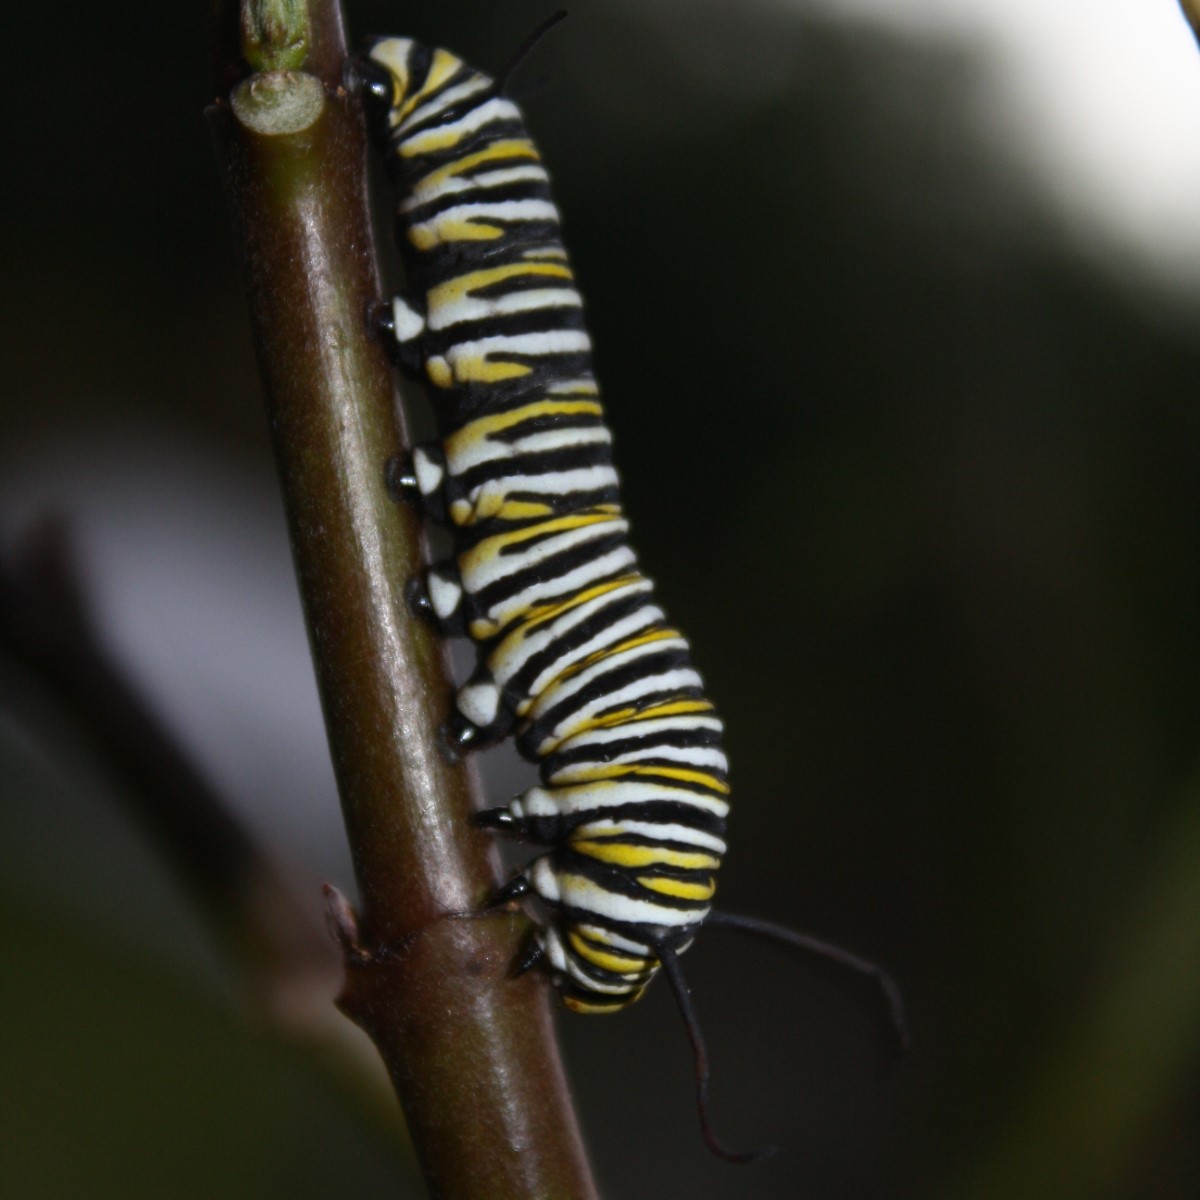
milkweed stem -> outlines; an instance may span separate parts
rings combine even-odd
[[[287,67],[321,81],[325,104],[301,130],[266,133],[243,121],[224,95],[253,77],[244,59],[242,23],[229,0],[217,5],[220,97],[209,113],[243,259],[256,347],[328,732],[359,889],[354,944],[339,1005],[372,1036],[391,1073],[432,1196],[471,1200],[548,1196],[589,1200],[595,1195],[553,1036],[546,981],[537,974],[508,978],[522,931],[510,922],[438,922],[440,913],[474,907],[495,885],[489,837],[469,820],[475,805],[467,772],[444,761],[436,733],[452,702],[442,647],[436,633],[407,613],[402,588],[421,562],[418,516],[388,496],[384,466],[403,446],[391,369],[381,344],[368,336],[365,315],[382,294],[366,200],[364,127],[357,98],[343,84],[346,53],[342,16],[336,0],[309,0],[306,52]],[[400,944],[421,929],[405,955],[371,955],[370,947]]]

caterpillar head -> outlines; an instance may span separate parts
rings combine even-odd
[[[447,119],[452,111],[479,100],[480,96],[494,87],[493,81],[445,49],[434,49],[408,38],[395,37],[376,40],[359,66],[358,73],[363,83],[365,102],[381,134],[398,133],[409,123],[434,123]]]

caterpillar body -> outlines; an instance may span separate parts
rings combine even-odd
[[[480,823],[547,846],[502,893],[504,900],[533,893],[552,915],[537,931],[532,960],[543,958],[568,1009],[606,1013],[632,1004],[662,969],[683,1012],[695,1054],[703,1133],[713,1152],[737,1160],[714,1139],[705,1115],[707,1056],[678,959],[705,920],[771,937],[837,960],[877,979],[902,1030],[895,987],[878,969],[846,952],[771,924],[710,911],[724,851],[729,788],[720,722],[682,636],[668,621],[630,545],[586,331],[545,168],[504,82],[544,26],[494,79],[452,54],[402,37],[378,40],[358,66],[367,107],[398,195],[395,226],[408,292],[380,308],[377,318],[401,367],[422,380],[432,402],[440,436],[416,448],[392,482],[452,529],[454,558],[429,568],[411,598],[446,634],[470,637],[479,651],[476,671],[458,693],[447,737],[459,748],[514,736],[519,752],[539,765],[541,784],[479,817]]]
[[[490,79],[445,50],[429,50],[404,38],[378,42],[369,54],[391,77],[386,134],[391,169],[401,196],[397,212],[401,251],[412,295],[392,302],[390,321],[399,353],[431,390],[442,438],[413,452],[413,480],[427,509],[450,518],[456,558],[427,572],[427,598],[443,630],[467,634],[479,647],[479,668],[457,695],[456,740],[491,741],[515,730],[518,749],[540,765],[541,783],[493,814],[493,822],[553,848],[528,866],[527,885],[558,917],[537,935],[568,1008],[607,1012],[634,1002],[658,968],[663,941],[680,950],[707,916],[725,843],[728,785],[721,727],[682,635],[668,623],[629,543],[586,331],[545,170],[518,109]]]

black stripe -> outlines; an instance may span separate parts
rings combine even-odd
[[[612,894],[649,903],[675,911],[683,912],[709,908],[710,900],[692,900],[661,894],[645,887],[637,881],[636,875],[660,878],[669,877],[665,872],[639,868],[625,868],[605,863],[569,849],[561,847],[551,852],[556,871],[584,876],[601,889]],[[704,884],[711,882],[712,870],[671,873],[670,877],[683,881]]]
[[[549,779],[558,771],[579,762],[610,762],[631,751],[657,746],[668,746],[680,749],[722,747],[721,730],[704,727],[689,729],[672,728],[649,732],[638,732],[639,722],[629,722],[626,726],[628,737],[570,747],[554,751],[543,761],[543,771]],[[708,716],[713,714],[698,714]]]
[[[616,591],[607,595],[608,602],[591,615],[549,642],[545,648],[532,656],[507,684],[506,691],[515,701],[537,698],[530,692],[530,685],[546,670],[554,664],[560,664],[560,674],[575,662],[581,648],[618,622],[653,602],[652,594],[639,592],[629,596]],[[656,622],[649,622],[646,628],[653,628]]]
[[[566,331],[586,331],[581,308],[578,304],[559,306],[548,305],[530,310],[464,320],[440,330],[427,330],[423,347],[427,355],[446,355],[456,347],[469,342],[489,337],[503,337]],[[547,351],[543,354],[532,355],[499,347],[486,351],[488,362],[540,363],[586,352],[576,349]]]
[[[414,132],[406,128],[400,136],[393,133],[390,144],[393,152],[388,156],[395,179],[409,185],[415,184],[420,178],[441,167],[484,148],[493,141],[527,136],[524,123],[519,117],[498,116],[486,121],[474,130],[463,132],[457,141],[449,146],[409,156],[400,154],[399,145],[410,138]],[[455,115],[455,121],[466,115],[466,111]]]
[[[589,442],[581,445],[559,447],[498,458],[476,464],[460,474],[450,476],[463,496],[467,497],[474,490],[490,482],[520,476],[534,477],[561,471],[612,465],[611,442]],[[576,511],[586,511],[588,506],[578,505]]]
[[[696,853],[707,854],[718,859],[722,857],[721,852],[692,843],[668,839],[655,838],[642,834],[635,834],[622,831],[611,833],[583,834],[580,839],[605,845],[643,847],[648,849],[673,851],[683,853]],[[709,877],[716,868],[680,868],[664,867],[663,873],[672,875],[701,873]],[[639,871],[658,869],[656,867],[632,868]]]
[[[624,544],[625,536],[620,531],[601,535],[557,553],[538,563],[491,583],[476,593],[467,595],[468,600],[481,616],[497,605],[512,600],[531,587],[561,578],[571,571],[599,558]],[[589,582],[589,587],[629,572],[629,564],[625,564],[606,574],[601,575]],[[551,603],[559,599],[566,599],[573,592],[565,590],[551,593],[540,599],[538,603]]]
[[[548,845],[563,844],[577,826],[599,819],[615,821],[639,821],[651,824],[677,824],[724,838],[726,831],[726,819],[688,802],[675,799],[642,801],[609,807],[594,807],[575,813],[565,813],[548,817],[527,818],[521,824],[516,836],[532,841]],[[555,791],[554,785],[545,782],[546,789]]]
[[[546,180],[522,180],[494,186],[475,185],[468,189],[452,190],[430,199],[418,206],[399,213],[398,220],[411,224],[420,224],[447,210],[458,207],[514,201],[537,200],[553,203],[549,186]],[[420,185],[418,181],[413,184],[414,191]]]
[[[598,414],[579,412],[573,413],[562,412],[560,413],[541,414],[526,418],[519,422],[504,429],[493,431],[486,436],[486,442],[513,443],[532,434],[554,430],[603,428],[605,423],[602,416]],[[592,400],[592,397],[579,397],[585,400]],[[561,399],[572,399],[567,396]]]
[[[554,704],[533,722],[521,736],[522,742],[534,747],[561,723],[571,723],[578,713],[611,695],[612,703],[593,708],[593,716],[600,717],[630,707],[637,711],[673,699],[700,694],[699,689],[667,685],[643,697],[618,699],[615,694],[636,681],[647,680],[692,664],[686,647],[672,647],[647,653],[629,662],[617,662],[599,671],[588,684]]]

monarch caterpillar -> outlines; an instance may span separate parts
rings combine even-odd
[[[549,847],[493,898],[495,905],[532,894],[553,914],[538,927],[523,967],[544,963],[568,1009],[589,1013],[616,1011],[634,1002],[661,969],[683,1014],[694,1053],[702,1131],[712,1152],[738,1162],[757,1157],[725,1150],[707,1119],[708,1055],[678,958],[704,923],[736,928],[834,959],[878,983],[900,1042],[906,1037],[898,992],[886,973],[844,950],[772,924],[711,910],[716,874],[724,854],[729,787],[720,720],[705,693],[685,639],[668,621],[630,546],[586,332],[545,169],[516,104],[504,93],[511,72],[562,12],[538,28],[494,79],[448,52],[402,38],[380,39],[356,66],[369,116],[397,191],[396,230],[409,293],[380,306],[373,319],[402,369],[422,381],[432,401],[440,436],[389,467],[390,486],[452,529],[454,555],[409,584],[409,605],[446,634],[470,637],[478,649],[477,669],[460,690],[444,735],[452,752],[514,735],[519,751],[540,767],[541,782],[502,807],[478,813],[478,823]]]

